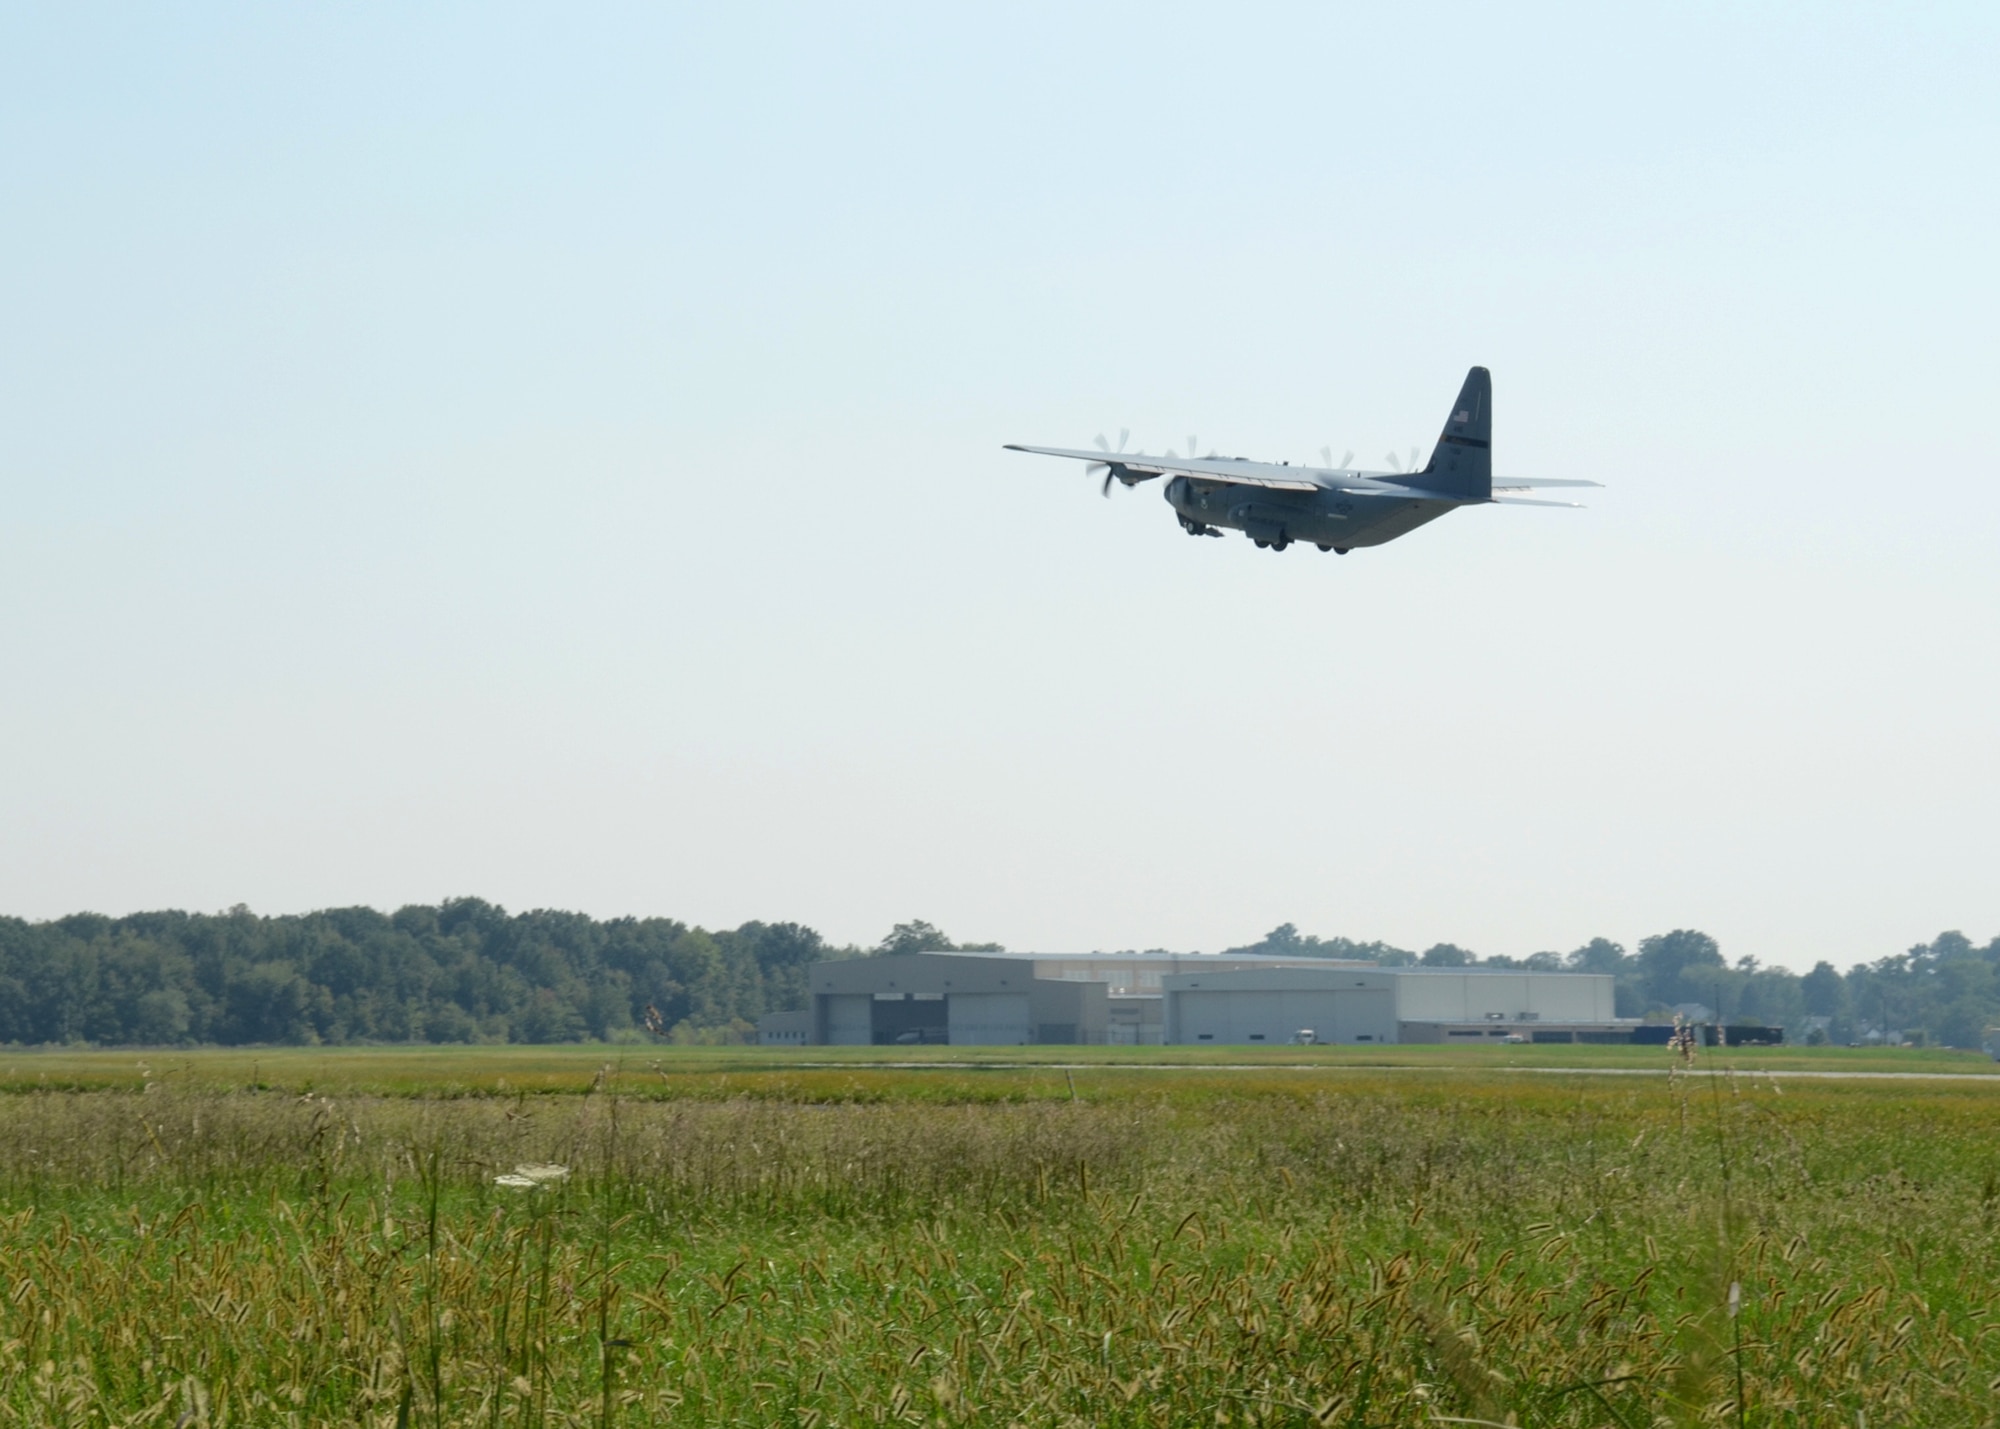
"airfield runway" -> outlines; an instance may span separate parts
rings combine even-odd
[[[1721,1068],[1690,1069],[1521,1066],[1451,1066],[1436,1064],[1390,1064],[1286,1062],[1272,1063],[1079,1063],[991,1061],[857,1062],[789,1061],[761,1066],[757,1070],[868,1070],[1045,1071],[1085,1072],[1126,1071],[1186,1072],[1270,1072],[1279,1071],[1341,1073],[1428,1073],[1445,1072],[1596,1077],[1660,1077],[1717,1075],[1752,1079],[1902,1081],[1990,1081],[2000,1086],[2000,1064],[1991,1072],[1841,1071]]]

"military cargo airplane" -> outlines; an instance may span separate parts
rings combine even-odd
[[[1188,535],[1220,536],[1223,528],[1242,530],[1259,547],[1281,552],[1297,539],[1343,555],[1355,547],[1381,545],[1459,507],[1478,503],[1573,507],[1578,503],[1536,499],[1506,494],[1543,488],[1600,486],[1593,481],[1493,477],[1491,465],[1491,377],[1486,367],[1471,368],[1428,462],[1419,470],[1414,449],[1406,472],[1391,454],[1392,472],[1353,469],[1350,451],[1337,467],[1325,448],[1323,468],[1196,454],[1192,437],[1187,457],[1128,454],[1098,437],[1099,452],[1008,444],[1005,449],[1082,460],[1105,472],[1102,493],[1108,497],[1113,480],[1130,487],[1157,477],[1168,477],[1163,493]]]

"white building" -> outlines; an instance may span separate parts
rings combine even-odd
[[[1627,1041],[1636,1022],[1614,1017],[1614,979],[1608,975],[1465,969],[1385,968],[1350,965],[1333,967],[1232,970],[1174,975],[1163,979],[1164,1041],[1170,1044],[1277,1044],[1300,1041],[1334,1044],[1428,1043],[1516,1039],[1541,1042]]]

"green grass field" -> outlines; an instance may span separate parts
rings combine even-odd
[[[1664,1049],[1529,1046],[1473,1049],[1072,1049],[869,1051],[573,1047],[0,1054],[0,1418],[31,1424],[1051,1424],[1992,1425],[2000,1415],[2000,1089],[1992,1062],[1959,1053],[1809,1049],[1703,1053],[1693,1072],[1668,1076]],[[1929,1073],[1836,1081],[1772,1072]]]
[[[1670,1062],[1662,1048],[1576,1045],[1212,1048],[1178,1047],[867,1048],[823,1047],[788,1049],[575,1044],[556,1046],[440,1046],[377,1048],[259,1048],[140,1052],[61,1049],[0,1051],[0,1091],[138,1089],[147,1079],[220,1091],[257,1088],[304,1093],[445,1096],[581,1091],[592,1086],[634,1096],[754,1095],[759,1087],[832,1070],[897,1068],[884,1083],[897,1095],[914,1095],[950,1071],[999,1072],[1052,1067],[1048,1079],[1004,1079],[1009,1095],[1034,1099],[1068,1089],[1059,1069],[1297,1068],[1346,1073],[1376,1069],[1545,1073],[1563,1070],[1665,1074]],[[1718,1055],[1740,1071],[2000,1075],[2000,1065],[1980,1053],[1942,1049],[1782,1048],[1731,1049]],[[939,1074],[920,1080],[899,1075],[904,1067],[936,1067]]]

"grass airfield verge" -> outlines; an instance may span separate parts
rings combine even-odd
[[[35,1424],[645,1424],[1425,1425],[1456,1420],[1545,1425],[1992,1425],[2000,1408],[2000,1087],[1987,1060],[1923,1050],[1705,1049],[1691,1075],[1600,1075],[1672,1066],[1664,1048],[1084,1049],[969,1049],[483,1048],[0,1053],[0,1418]],[[1766,1074],[1844,1069],[1929,1074],[1919,1079],[1831,1081]]]
[[[626,1044],[568,1044],[551,1046],[479,1045],[313,1048],[304,1047],[110,1050],[60,1048],[0,1049],[0,1094],[41,1090],[135,1090],[149,1082],[173,1082],[211,1090],[252,1089],[342,1095],[455,1097],[611,1090],[629,1096],[756,1095],[766,1087],[789,1099],[804,1085],[838,1086],[842,1071],[864,1074],[855,1084],[896,1089],[907,1095],[1005,1095],[1066,1097],[1077,1074],[1093,1072],[1216,1071],[1228,1076],[1269,1069],[1351,1073],[1380,1069],[1543,1074],[1565,1071],[1665,1075],[1674,1065],[1665,1048],[1583,1045],[1316,1047],[697,1047]],[[2000,1064],[1980,1053],[1946,1049],[1778,1048],[1702,1049],[1701,1062],[1753,1074],[2000,1076]]]

